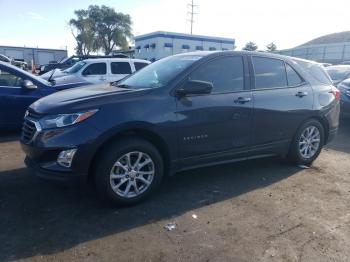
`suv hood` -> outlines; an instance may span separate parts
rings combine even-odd
[[[150,89],[132,89],[120,88],[106,84],[101,85],[94,85],[87,87],[82,87],[74,88],[58,92],[40,99],[33,103],[29,108],[40,114],[54,114],[75,112],[82,110],[95,109],[108,104],[114,104],[126,99],[132,99],[141,96],[150,91]]]
[[[54,77],[54,78],[56,85],[72,84],[83,83],[88,84],[89,82],[84,79],[83,78],[73,74],[69,75],[64,75],[63,73],[63,76]]]

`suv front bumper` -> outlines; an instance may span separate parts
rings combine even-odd
[[[97,138],[98,136],[98,131],[94,128],[83,123],[78,127],[63,128],[55,130],[43,130],[38,133],[33,140],[29,142],[21,140],[21,146],[26,155],[25,162],[26,166],[34,170],[35,174],[46,179],[59,180],[72,180],[83,177],[87,177],[95,154],[98,148]],[[61,152],[70,149],[77,149],[70,167],[61,166],[57,161],[58,157]]]

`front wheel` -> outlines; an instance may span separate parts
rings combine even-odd
[[[95,170],[95,180],[97,188],[100,194],[117,204],[126,205],[134,204],[143,200],[154,191],[161,181],[163,176],[163,163],[162,158],[157,149],[150,143],[142,139],[126,139],[113,144],[103,152],[98,161]]]
[[[300,126],[292,142],[290,150],[288,157],[291,161],[297,164],[304,165],[310,165],[319,155],[324,144],[324,129],[322,125],[319,121],[315,120],[309,120]]]

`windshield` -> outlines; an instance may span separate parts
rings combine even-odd
[[[63,63],[67,61],[70,57],[64,57],[66,58],[62,58],[58,63]]]
[[[136,73],[118,83],[118,85],[123,85],[132,88],[157,88],[162,87],[166,85],[180,73],[202,57],[203,56],[197,55],[183,55],[181,56],[173,56],[162,59],[155,62],[145,67]]]
[[[333,81],[337,81],[345,79],[350,73],[350,67],[337,67],[335,68],[326,68],[327,73],[328,73]]]
[[[73,74],[79,71],[79,70],[87,63],[82,61],[77,63],[76,64],[69,68],[63,71],[64,72],[68,74]]]

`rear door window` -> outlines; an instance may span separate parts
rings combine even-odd
[[[134,63],[135,69],[137,71],[143,68],[148,65],[147,63],[137,62]]]
[[[83,72],[83,75],[105,75],[107,71],[107,68],[106,63],[95,63],[88,66],[87,67]]]
[[[131,74],[131,68],[129,62],[112,62],[111,65],[111,70],[112,74]]]
[[[253,56],[252,58],[255,76],[255,88],[258,89],[274,88],[283,87],[287,87],[288,85],[287,80],[287,76],[284,61],[277,59],[263,57],[259,57]]]

